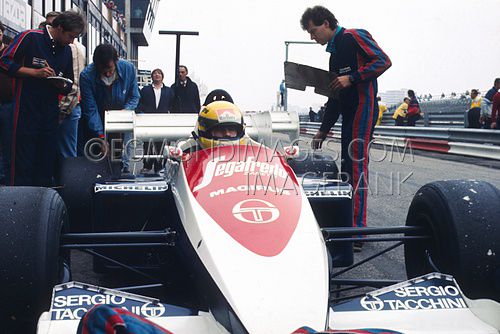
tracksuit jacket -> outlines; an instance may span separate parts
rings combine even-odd
[[[377,91],[377,78],[392,65],[389,58],[382,50],[367,31],[359,29],[345,29],[339,26],[336,30],[334,36],[327,46],[327,52],[331,53],[329,66],[330,72],[338,76],[348,75],[352,76],[353,82],[352,86],[341,91],[338,98],[332,98],[328,100],[323,121],[320,130],[327,133],[342,114],[342,131],[341,138],[342,154],[341,171],[349,174],[349,180],[355,190],[353,199],[354,209],[353,226],[361,227],[366,226],[366,211],[368,184],[368,148],[377,119],[378,114]]]
[[[124,60],[119,59],[116,64],[116,70],[118,77],[110,87],[105,85],[101,79],[99,74],[93,63],[87,66],[80,75],[81,104],[82,106],[82,116],[87,122],[93,137],[102,136],[104,133],[103,122],[104,112],[107,110],[119,110],[123,109],[128,110],[136,110],[140,98],[136,76],[136,71],[133,64]]]
[[[40,68],[48,65],[54,70],[56,74],[73,80],[72,56],[70,47],[60,45],[50,37],[47,29],[26,30],[16,36],[12,44],[4,52],[0,58],[0,68],[14,78],[13,97],[12,137],[10,148],[10,185],[51,185],[54,172],[57,149],[57,142],[56,138],[59,114],[58,94],[66,94],[70,91],[71,86],[62,92],[44,78],[24,77],[16,77],[16,73],[21,67]]]

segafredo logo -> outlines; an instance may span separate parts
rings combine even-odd
[[[216,112],[218,116],[219,122],[223,123],[224,122],[240,122],[240,120],[235,112],[231,109],[217,109]]]
[[[220,157],[217,157],[209,161],[205,170],[202,181],[198,185],[194,187],[193,192],[196,192],[210,184],[214,176],[221,176],[225,178],[233,176],[236,173],[242,173],[246,175],[252,175],[269,176],[280,177],[287,180],[288,175],[285,169],[281,167],[281,165],[277,163],[272,164],[264,162],[255,161],[255,157],[249,157],[244,161],[227,161],[225,156]]]
[[[238,203],[233,207],[232,212],[235,218],[241,221],[246,223],[259,224],[263,224],[270,223],[275,221],[279,218],[280,214],[279,210],[272,204],[266,201],[257,199],[248,199],[250,200],[245,200]]]

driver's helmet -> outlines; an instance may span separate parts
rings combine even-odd
[[[245,133],[245,128],[242,113],[238,107],[232,103],[227,101],[214,101],[203,107],[198,116],[197,127],[197,133],[199,138],[199,142],[203,149],[209,148],[217,146],[241,144]],[[227,135],[230,133],[235,135],[233,136]]]

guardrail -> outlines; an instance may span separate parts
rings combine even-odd
[[[419,127],[445,127],[464,128],[466,111],[469,109],[471,101],[468,97],[465,99],[452,99],[420,102],[420,107],[424,115],[423,119],[417,121],[416,126]],[[382,116],[381,124],[385,126],[394,126],[394,119],[391,118],[396,108],[397,107],[390,107],[388,111]],[[309,115],[300,115],[300,119],[303,123],[309,121]]]
[[[444,128],[414,127],[404,127],[376,126],[374,132],[374,142],[380,144],[388,144],[402,146],[411,145],[412,148],[423,150],[432,151],[500,160],[500,131],[495,130]],[[314,135],[320,127],[320,123],[300,122],[301,134],[306,135]],[[341,125],[336,124],[329,133],[329,137],[334,138],[340,138]]]

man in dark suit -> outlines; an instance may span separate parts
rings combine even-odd
[[[179,80],[171,86],[174,92],[174,102],[172,108],[172,112],[177,113],[198,113],[201,107],[200,102],[199,91],[197,85],[187,76],[188,70],[186,66],[180,64],[179,69]]]
[[[164,85],[163,82],[164,75],[161,69],[154,69],[151,75],[153,83],[141,89],[139,105],[137,109],[137,113],[169,113],[174,99],[174,94],[172,89]],[[153,146],[148,142],[144,142],[144,155],[157,155],[161,154],[162,148],[162,142],[154,142]],[[154,170],[157,171],[161,168],[161,159],[156,158],[148,159],[144,158],[144,167],[141,171],[141,173],[148,173],[154,165]]]

